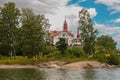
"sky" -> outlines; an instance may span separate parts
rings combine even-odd
[[[65,17],[68,23],[69,30],[76,34],[78,25],[78,21],[79,17],[78,16],[78,12],[83,8],[87,9],[90,14],[93,21],[93,27],[99,31],[99,36],[102,35],[108,35],[112,37],[117,43],[117,48],[119,48],[120,50],[120,0],[0,0],[0,4],[1,8],[4,4],[5,3],[9,2],[13,2],[15,3],[17,8],[21,9],[22,8],[29,8],[33,9],[33,11],[37,14],[44,14],[46,18],[48,18],[51,25],[50,30],[62,30],[63,26],[63,23],[65,19]]]

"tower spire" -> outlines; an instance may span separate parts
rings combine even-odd
[[[66,20],[66,16],[65,19],[63,27],[63,31],[68,32],[68,25]]]

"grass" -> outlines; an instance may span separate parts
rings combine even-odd
[[[34,58],[36,57],[30,58],[29,58],[21,56],[16,56],[16,59],[14,59],[10,60],[9,57],[3,56],[1,56],[0,63],[1,64],[5,64],[9,65],[16,64],[23,64],[21,65],[34,64],[32,65],[37,64],[38,64],[42,62],[55,61],[64,61],[70,63],[82,61],[100,61],[98,59],[94,58],[87,59],[89,58],[86,57],[82,57],[84,56],[80,57],[76,58],[78,57],[68,57],[64,56],[62,57],[48,56],[50,57],[46,56],[40,56],[39,59]]]
[[[10,60],[9,57],[6,57],[2,56],[0,62],[0,64],[8,64],[6,65],[15,64],[24,64],[22,65],[31,64],[36,64],[36,59],[34,58],[29,59],[25,57],[19,56],[15,57],[17,58],[15,59]]]
[[[61,58],[60,61],[65,61],[69,63],[77,62],[82,61],[87,61],[87,58],[83,57],[79,58]]]
[[[12,64],[20,64],[24,65],[29,64],[35,64],[36,62],[36,61],[32,59],[28,59],[26,60],[0,60],[0,64],[5,64],[9,65]]]
[[[45,56],[39,57],[39,59],[38,61],[35,57],[28,59],[30,58],[20,56],[16,56],[16,59],[14,59],[10,60],[9,57],[3,56],[1,56],[0,64],[12,65],[15,64],[20,64],[24,65],[29,64],[37,64],[42,62],[55,61],[65,61],[69,63],[80,61],[84,61],[88,60],[84,57],[79,58],[75,58],[63,57],[61,58],[49,57]]]

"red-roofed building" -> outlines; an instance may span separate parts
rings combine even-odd
[[[53,45],[57,45],[56,44],[59,40],[59,38],[64,38],[67,43],[68,43],[68,47],[69,46],[73,44],[74,36],[74,34],[70,31],[68,29],[68,25],[66,20],[65,19],[63,26],[63,30],[61,31],[51,31],[50,33],[50,37]]]

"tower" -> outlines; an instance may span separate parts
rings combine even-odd
[[[63,31],[68,32],[68,25],[66,21],[66,19],[65,19],[63,27]]]
[[[78,27],[77,32],[77,41],[81,40],[80,39],[80,31]]]

